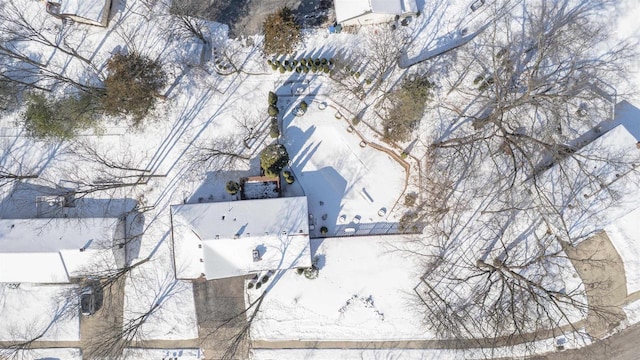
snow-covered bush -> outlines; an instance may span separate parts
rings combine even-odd
[[[230,181],[226,183],[225,189],[230,195],[234,195],[237,194],[238,190],[240,189],[240,185],[236,182],[234,181]]]
[[[261,168],[263,169],[266,176],[277,177],[280,172],[287,164],[289,160],[289,156],[286,149],[284,145],[280,144],[269,144],[262,152],[260,158],[261,164]]]
[[[278,100],[278,96],[273,92],[271,90],[268,94],[268,101],[270,105],[276,105]]]
[[[270,105],[268,109],[268,112],[269,116],[274,117],[275,117],[279,114],[279,110],[277,106],[273,105]]]
[[[278,128],[277,118],[273,117],[275,118],[271,118],[270,129],[270,137],[273,138],[278,138],[280,135],[279,126]]]

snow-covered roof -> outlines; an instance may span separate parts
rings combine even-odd
[[[627,287],[627,293],[631,294],[640,290],[640,235],[638,232],[638,225],[640,222],[640,209],[637,209],[620,218],[605,228],[606,233],[622,259],[625,271]]]
[[[570,234],[577,239],[599,230],[628,213],[640,207],[640,200],[636,195],[640,189],[640,174],[637,169],[640,164],[640,150],[637,146],[638,139],[623,124],[619,124],[578,150],[575,155],[562,160],[560,166],[555,165],[537,179],[546,189],[556,206],[564,208],[565,217],[570,225]]]
[[[104,17],[109,15],[105,13],[110,10],[111,0],[60,0],[60,15],[69,15],[81,17],[90,21],[99,23],[103,23]]]
[[[0,282],[61,283],[67,283],[71,277],[107,268],[115,268],[116,263],[112,248],[113,242],[117,237],[119,218],[83,218],[79,219],[59,218],[38,218],[34,219],[0,219]]]
[[[368,13],[372,13],[396,15],[401,15],[409,13],[414,14],[418,11],[415,0],[335,0],[334,3],[336,15],[336,20],[338,23],[355,18]]]
[[[176,268],[179,277],[189,278],[198,277],[203,272],[208,280],[244,275],[265,270],[275,270],[311,266],[309,243],[308,211],[306,196],[281,198],[212,203],[177,205],[172,207],[172,221]],[[260,260],[254,261],[253,250],[258,250]]]

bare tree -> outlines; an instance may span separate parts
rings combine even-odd
[[[588,302],[588,287],[604,285],[573,281],[574,263],[596,261],[592,258],[570,258],[565,250],[593,233],[604,220],[606,209],[615,205],[623,189],[615,183],[619,177],[634,172],[636,157],[614,149],[597,148],[594,140],[601,135],[598,124],[611,117],[615,94],[605,90],[602,79],[613,79],[623,74],[622,63],[632,54],[627,44],[615,44],[604,49],[601,45],[606,40],[604,24],[597,21],[604,2],[541,1],[504,16],[472,42],[455,53],[461,71],[452,72],[452,89],[443,102],[456,117],[442,118],[431,139],[432,144],[426,165],[422,212],[417,220],[426,225],[424,246],[431,259],[425,263],[424,281],[415,289],[428,323],[441,336],[475,339],[477,345],[486,345],[483,338],[498,339],[500,344],[531,343],[537,339],[559,334],[566,330],[579,331],[576,322],[588,315],[602,317],[611,324],[617,320],[613,311]]]

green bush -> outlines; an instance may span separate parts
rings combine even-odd
[[[96,98],[88,94],[84,94],[78,97],[69,97],[56,101],[51,101],[41,94],[31,94],[26,97],[27,103],[27,108],[22,117],[24,122],[25,129],[29,135],[38,138],[51,138],[61,140],[65,140],[73,138],[79,130],[85,129],[95,125],[97,102]]]
[[[304,68],[303,66],[303,72],[305,73],[309,73],[309,67],[305,66]]]
[[[262,284],[261,282],[257,282],[255,285],[255,286],[256,289],[260,289],[262,285]]]
[[[284,60],[284,65],[285,67],[289,65],[290,64],[289,60]]]
[[[296,73],[300,74],[302,72],[302,68],[301,66],[297,66],[295,70],[296,72]]]
[[[280,66],[279,68],[279,72],[282,74],[284,74],[286,70],[287,69],[283,66]]]
[[[236,195],[240,187],[238,183],[234,181],[228,181],[224,189],[231,195]]]
[[[322,65],[326,65],[328,62],[326,58],[322,58],[321,61],[321,63]]]
[[[304,112],[306,112],[308,108],[308,106],[306,102],[304,101],[303,100],[300,104],[300,109]]]
[[[262,277],[261,281],[263,284],[267,282],[268,282],[269,278],[270,277],[266,275]]]
[[[321,60],[318,58],[316,58],[314,62],[314,65],[319,66],[321,65]]]
[[[287,178],[288,177],[292,176],[292,173],[290,171],[286,170],[284,171],[283,172],[283,177]]]
[[[358,124],[361,120],[359,116],[357,116],[353,118],[351,122],[352,122],[352,126],[353,124],[354,126]]]
[[[263,150],[260,156],[260,163],[263,170],[266,176],[273,177],[277,177],[280,172],[287,164],[289,160],[289,156],[286,149],[284,145],[280,144],[270,144]]]
[[[274,71],[278,70],[278,66],[274,64],[272,64],[271,67],[273,71]]]
[[[292,67],[293,65],[294,67],[298,65],[298,61],[294,59],[291,63],[292,63]]]
[[[270,105],[276,105],[278,100],[278,96],[274,93],[275,92],[269,91],[268,96],[268,101]]]
[[[305,269],[303,268],[297,268],[296,270],[298,275],[302,275],[303,274]]]
[[[306,66],[307,62],[305,58],[303,58],[300,60],[300,64],[304,66]]]
[[[249,282],[247,286],[249,288],[247,289],[252,289],[254,287],[254,283],[250,282]]]
[[[293,71],[293,67],[290,65],[289,64],[286,68],[286,70],[290,72]]]
[[[408,156],[408,155],[404,150],[400,155],[402,159],[406,159]]]
[[[318,69],[314,64],[311,68],[311,71],[314,73],[316,73]]]
[[[330,72],[330,68],[328,64],[327,66],[326,64],[322,66],[322,71],[323,69],[324,73],[328,73]]]
[[[321,234],[327,234],[328,230],[329,229],[325,226],[322,226],[320,230]]]
[[[268,112],[269,116],[274,117],[275,117],[279,114],[279,110],[277,106],[273,105],[269,105]]]
[[[267,64],[271,66],[272,64],[273,66],[273,64],[272,60],[268,59],[267,62]]]
[[[286,183],[290,185],[294,183],[295,182],[295,178],[292,176],[288,176],[290,177],[285,177],[285,179]]]
[[[270,137],[273,138],[278,138],[280,135],[279,127],[276,119],[275,123],[274,121],[271,122],[270,127]],[[274,120],[275,118],[271,119]]]

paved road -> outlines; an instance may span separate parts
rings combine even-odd
[[[545,356],[532,357],[531,360],[635,360],[640,359],[640,324],[636,324],[620,333],[609,338],[587,347],[575,350],[570,350]]]

